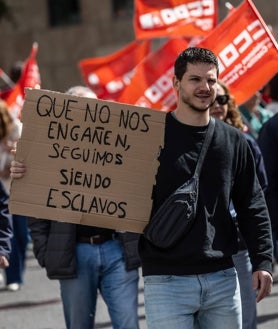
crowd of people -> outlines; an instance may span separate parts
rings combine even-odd
[[[177,96],[177,108],[166,114],[164,146],[159,156],[159,165],[153,192],[153,205],[150,220],[168,198],[192,176],[212,118],[216,118],[213,136],[200,174],[196,216],[192,228],[170,248],[162,249],[143,235],[91,226],[13,215],[8,212],[9,179],[20,179],[28,170],[24,163],[13,160],[17,141],[20,136],[20,124],[10,116],[6,103],[0,103],[0,171],[1,175],[0,188],[0,267],[5,269],[5,285],[9,291],[19,291],[24,281],[25,252],[29,241],[41,267],[45,268],[48,277],[59,281],[66,329],[90,329],[94,327],[98,291],[103,296],[114,329],[139,329],[138,308],[138,296],[139,266],[143,270],[146,321],[149,329],[179,328],[222,329],[224,322],[229,329],[257,329],[257,303],[271,293],[273,268],[278,259],[278,224],[277,220],[278,158],[276,143],[278,139],[278,72],[264,88],[242,104],[237,104],[227,85],[219,79],[219,66],[217,58],[210,50],[191,46],[177,56],[174,66],[173,86]],[[98,98],[91,90],[84,86],[74,86],[65,93],[76,96]],[[174,220],[174,213],[168,220]]]
[[[13,214],[11,217],[13,229],[13,234],[10,242],[11,244],[11,251],[9,254],[9,266],[6,266],[4,270],[4,275],[0,272],[0,281],[3,281],[8,291],[19,291],[24,281],[24,277],[26,257],[27,248],[30,241],[29,231],[27,224],[27,217]],[[1,133],[4,137],[0,141],[0,179],[6,191],[9,195],[11,181],[10,172],[11,161],[13,160],[14,156],[11,151],[16,148],[16,144],[21,134],[22,124],[19,119],[12,114],[7,104],[4,100],[1,100],[0,105],[0,125]],[[14,85],[20,78],[24,62],[18,61],[12,67],[10,71],[10,79]]]

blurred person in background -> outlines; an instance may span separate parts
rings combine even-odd
[[[266,105],[266,109],[270,111],[274,114],[278,113],[278,73],[267,83],[268,92],[270,99],[269,103]]]
[[[23,283],[24,279],[25,266],[27,246],[28,244],[29,236],[26,216],[12,215],[13,229],[13,236],[11,242],[12,249],[9,261],[9,266],[5,268],[6,284],[7,291],[18,291]],[[10,151],[15,148],[16,143],[20,137],[21,131],[21,123],[10,115],[8,107],[4,101],[0,101],[0,128],[5,137],[0,140],[0,178],[5,187],[8,194],[10,189],[10,167],[13,156]]]
[[[8,206],[9,197],[6,188],[0,179],[0,269],[6,269],[9,265],[9,258],[11,251],[11,240],[13,235],[12,228],[12,217],[9,213]],[[5,161],[2,160],[4,156],[2,150],[6,148],[9,149],[6,145],[8,142],[7,138],[10,132],[11,126],[11,119],[8,113],[6,103],[0,99],[0,145],[1,149],[0,156],[0,165],[4,172],[5,170],[5,175],[8,175],[9,169],[4,166]],[[1,272],[0,275],[0,283],[3,284],[5,280]]]
[[[266,191],[267,185],[267,177],[261,152],[258,145],[253,137],[243,132],[246,130],[234,98],[230,93],[229,88],[222,81],[218,81],[217,94],[216,100],[210,109],[210,115],[229,124],[242,131],[247,139],[255,160],[257,176],[264,192]],[[257,329],[257,324],[256,293],[253,288],[252,281],[252,266],[246,244],[239,230],[238,231],[239,250],[237,254],[233,255],[233,259],[238,275],[241,293],[242,313],[242,329]],[[236,213],[232,204],[230,209],[233,220],[236,220]]]
[[[11,252],[11,241],[13,233],[12,232],[12,217],[9,213],[8,208],[8,202],[9,198],[5,188],[1,181],[0,182],[0,269],[4,269],[8,267],[9,265],[9,256]],[[2,275],[0,272],[0,283],[2,284],[4,280]]]
[[[272,226],[272,230],[274,249],[274,264],[278,262],[278,113],[277,113],[264,124],[259,134],[258,143],[262,152],[265,164],[267,176],[268,176],[268,187],[266,193],[266,199],[270,216]]]
[[[249,135],[256,139],[258,138],[258,134],[262,126],[268,119],[272,117],[273,113],[266,108],[265,108],[261,105],[262,99],[260,91],[256,91],[249,99],[239,106],[240,114],[241,112],[243,122],[247,126],[248,130],[247,131]]]
[[[12,65],[12,66],[10,70],[10,79],[15,83],[17,83],[21,76],[24,65],[24,62],[19,60]]]

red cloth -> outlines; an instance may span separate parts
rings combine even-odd
[[[264,86],[278,70],[278,47],[273,35],[265,23],[251,0],[246,0],[238,7],[231,11],[225,20],[215,28],[211,34],[197,44],[198,46],[210,49],[217,55],[220,61],[220,79],[227,84],[230,88],[231,93],[236,97],[237,105],[243,103]]]
[[[218,18],[218,2],[215,0],[202,1],[190,0],[162,0],[158,1],[150,0],[135,0],[134,30],[137,39],[145,39],[163,37],[199,36],[206,36],[216,26]]]

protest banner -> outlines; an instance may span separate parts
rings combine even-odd
[[[238,105],[242,104],[264,86],[273,76],[278,70],[278,46],[276,40],[251,0],[245,0],[241,5],[231,11],[224,21],[214,29],[211,34],[198,43],[197,46],[207,48],[211,50],[218,56],[220,65],[220,79],[229,86],[231,92],[235,98]]]
[[[6,102],[13,117],[20,118],[25,95],[24,96],[24,91],[26,87],[33,88],[40,88],[41,84],[40,74],[39,69],[36,58],[38,50],[38,43],[34,42],[32,46],[31,52],[29,56],[25,61],[20,78],[17,82],[11,89],[4,99]]]
[[[144,41],[133,41],[123,48],[107,56],[95,57],[81,60],[78,64],[86,85],[88,85],[96,94],[100,99],[118,101],[119,97],[124,89],[128,86],[133,75],[136,67],[150,52],[151,48],[151,44],[149,40]]]
[[[142,0],[135,0],[134,20],[133,22],[136,39],[148,39],[165,37],[206,36],[217,25],[218,15],[218,4],[217,0],[196,1],[197,0],[166,0],[162,1]]]
[[[156,110],[167,112],[175,108],[177,99],[172,80],[174,73],[174,63],[178,54],[189,46],[188,41],[184,38],[174,38],[169,40],[162,46],[154,52],[153,52],[138,64],[130,84],[125,88],[118,101],[123,103],[146,107]]]
[[[113,102],[70,95],[39,89],[26,89],[26,97],[22,114],[23,126],[22,135],[17,145],[16,160],[26,163],[27,173],[23,178],[12,180],[9,207],[11,213],[46,219],[55,220],[115,229],[123,231],[141,232],[149,220],[152,204],[152,191],[158,166],[158,155],[164,142],[165,113],[144,108]]]

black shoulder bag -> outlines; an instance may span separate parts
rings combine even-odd
[[[211,116],[205,139],[201,149],[195,171],[193,177],[187,181],[168,197],[150,220],[144,229],[143,233],[146,239],[156,246],[164,249],[173,247],[180,239],[186,235],[192,226],[196,217],[198,197],[199,183],[199,177],[204,159],[211,141],[213,135],[215,124],[215,119]]]

